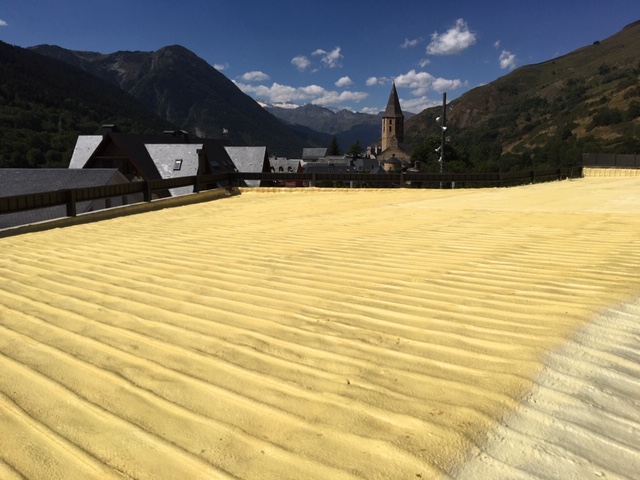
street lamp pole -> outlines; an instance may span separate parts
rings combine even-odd
[[[440,174],[443,174],[443,171],[445,156],[446,130],[447,130],[446,121],[446,92],[443,92],[443,97],[442,112],[440,128],[441,128],[441,135],[440,158],[439,160],[440,164]],[[440,188],[442,188],[442,180],[440,183]]]

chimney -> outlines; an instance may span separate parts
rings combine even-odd
[[[103,136],[105,136],[109,133],[116,133],[120,132],[116,124],[103,124],[101,127]]]
[[[166,130],[162,133],[166,135],[171,135],[175,137],[180,137],[180,135],[185,143],[189,143],[189,135],[187,131],[183,130]]]
[[[204,149],[198,149],[196,150],[198,157],[198,170],[197,175],[204,175],[207,173],[206,164],[207,161]]]

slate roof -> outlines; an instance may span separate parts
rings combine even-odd
[[[230,146],[230,142],[228,140],[210,139],[198,139],[197,141],[202,143],[208,163],[211,167],[213,173],[224,171],[237,171],[236,167],[227,152],[225,147]]]
[[[316,163],[309,163],[305,165],[304,173],[354,173],[354,168],[349,165],[345,163],[338,164]]]
[[[109,132],[105,137],[99,148],[94,153],[99,156],[101,147],[108,145],[108,138],[121,150],[126,153],[127,156],[145,180],[160,179],[162,177],[149,152],[145,145],[152,144],[185,144],[184,139],[180,137],[168,135],[144,135],[120,133]]]
[[[191,176],[197,175],[199,168],[199,156],[197,150],[203,148],[202,144],[191,143],[187,144],[163,144],[146,144],[145,146],[158,171],[163,179]],[[193,193],[193,186],[170,189],[171,196],[176,196]]]
[[[233,162],[237,170],[241,172],[252,172],[257,173],[270,171],[269,166],[269,162],[266,147],[262,146],[254,147],[225,146],[225,149]],[[260,186],[260,180],[246,180],[245,185],[251,187],[256,187]]]
[[[302,161],[299,159],[273,158],[269,159],[271,171],[275,173],[286,173],[290,171],[296,173],[302,170],[301,167]]]
[[[211,173],[237,170],[224,147],[229,145],[227,140],[191,138],[182,132],[171,132],[155,135],[120,133],[114,130],[107,130],[104,135],[79,136],[69,165],[69,169],[91,169],[101,155],[110,155],[115,149],[130,161],[139,176],[145,180],[151,180],[190,175]],[[198,166],[197,149],[203,149],[206,162],[204,171],[199,171]],[[186,187],[182,189],[172,189],[170,194],[175,195],[187,193],[193,189]],[[174,171],[174,164],[177,159],[183,159],[182,169]]]
[[[355,171],[369,173],[384,173],[384,170],[376,159],[366,158],[358,158],[352,162]]]
[[[69,166],[70,169],[82,168],[87,162],[89,158],[101,143],[103,139],[103,135],[80,135],[77,139]]]
[[[312,161],[317,160],[326,156],[327,148],[303,148],[302,159],[306,161]]]
[[[18,195],[87,187],[110,185],[129,182],[117,169],[61,169],[0,169],[0,196],[4,197]],[[66,206],[59,206],[0,215],[0,229],[45,221],[66,216]],[[89,201],[87,202],[78,202],[76,206],[78,214],[96,209],[96,202]]]

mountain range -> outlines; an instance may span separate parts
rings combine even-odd
[[[233,145],[267,145],[271,153],[288,156],[299,156],[303,147],[316,145],[303,145],[305,141],[276,119],[220,72],[190,51],[179,45],[165,47],[153,52],[132,52],[126,51],[107,54],[91,52],[73,51],[50,45],[39,45],[29,50],[64,62],[121,88],[162,118],[197,136],[211,138],[227,137]]]
[[[0,71],[3,81],[0,85],[0,166],[64,166],[78,134],[96,133],[102,123],[117,123],[124,131],[155,132],[171,127],[186,130],[194,135],[215,138],[226,136],[233,145],[267,145],[269,153],[298,159],[303,147],[328,147],[334,135],[345,152],[357,139],[363,147],[380,138],[380,116],[307,105],[293,109],[259,105],[216,69],[190,51],[178,45],[164,47],[154,52],[118,52],[109,54],[68,50],[47,44],[24,49],[0,42]],[[479,170],[530,166],[533,161],[549,164],[578,160],[584,151],[640,152],[640,22],[636,21],[611,37],[540,64],[523,66],[489,84],[472,89],[447,105],[447,148],[464,160],[464,168]],[[433,107],[413,116],[405,111],[405,142],[412,146],[418,159],[433,163],[437,157],[432,147],[441,134],[436,119],[442,112],[442,107]]]
[[[334,135],[338,143],[345,151],[358,140],[364,146],[370,145],[379,139],[381,134],[382,112],[376,115],[350,111],[346,109],[338,110],[316,105],[309,104],[294,108],[290,108],[267,105],[264,106],[268,111],[298,132],[309,130],[326,134],[330,143]],[[405,121],[415,115],[409,112],[404,112]]]
[[[179,46],[166,47],[154,52],[118,52],[110,54],[66,50],[56,46],[41,45],[30,48],[35,52],[68,63],[117,86],[129,93],[157,114],[183,129],[202,137],[218,138],[223,130],[228,131],[228,138],[233,144],[246,145],[255,144],[268,145],[272,152],[292,157],[300,155],[303,146],[328,146],[335,134],[340,145],[347,148],[357,140],[364,145],[372,144],[380,135],[381,117],[347,110],[337,111],[314,105],[306,105],[293,109],[265,105],[263,109],[284,122],[290,131],[282,128],[258,108],[259,104],[239,90],[233,82],[187,49]]]

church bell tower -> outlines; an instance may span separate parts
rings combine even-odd
[[[404,116],[401,109],[395,85],[395,83],[393,83],[391,92],[387,106],[382,118],[382,143],[381,147],[383,152],[393,145],[396,146],[404,142]]]

